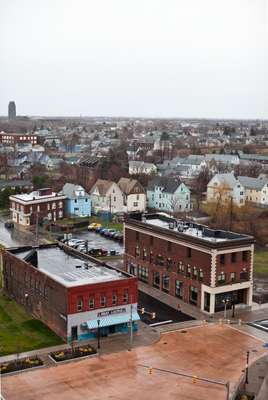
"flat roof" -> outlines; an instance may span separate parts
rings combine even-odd
[[[25,202],[30,201],[46,199],[63,198],[67,197],[64,195],[58,195],[58,194],[54,192],[50,193],[52,194],[40,195],[38,190],[30,193],[26,193],[14,195],[10,196],[11,199],[23,201]]]
[[[49,276],[63,285],[69,287],[106,282],[116,280],[126,279],[127,278],[124,274],[117,270],[106,266],[99,265],[85,258],[79,258],[68,253],[56,246],[51,247],[27,248],[27,251],[23,248],[21,252],[18,248],[11,252],[19,258],[23,259],[33,250],[37,250],[38,264],[38,270]]]
[[[186,238],[193,238],[200,241],[205,242],[212,244],[230,243],[235,242],[240,240],[245,241],[249,241],[254,242],[254,237],[244,234],[237,233],[230,231],[219,230],[210,228],[204,225],[189,221],[177,219],[171,217],[167,214],[163,213],[158,213],[156,214],[144,214],[139,221],[137,218],[130,218],[125,222],[135,223],[139,223],[166,230],[173,234]]]

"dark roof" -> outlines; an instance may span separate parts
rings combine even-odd
[[[12,180],[8,181],[4,180],[1,180],[0,183],[0,189],[3,189],[9,187],[32,187],[33,185],[31,181],[27,180]]]
[[[160,176],[162,177],[156,177],[151,180],[148,184],[147,190],[149,190],[154,191],[156,186],[161,187],[162,187],[164,192],[170,193],[174,193],[177,189],[178,187],[181,183],[182,182],[178,179],[170,177],[164,177]]]

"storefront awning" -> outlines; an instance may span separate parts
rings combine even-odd
[[[121,314],[115,315],[111,315],[99,318],[99,327],[103,327],[115,325],[129,322],[131,320],[131,316],[130,313],[123,313]],[[86,322],[88,329],[94,329],[98,328],[98,319],[94,319]],[[137,312],[138,311],[133,311],[132,314],[132,321],[136,321],[140,320],[140,318]]]

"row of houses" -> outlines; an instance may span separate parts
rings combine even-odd
[[[136,179],[122,178],[117,182],[98,179],[88,194],[83,187],[69,183],[65,184],[59,193],[55,193],[49,188],[39,190],[10,196],[10,209],[13,222],[26,226],[30,226],[45,220],[54,221],[71,216],[83,217],[104,212],[112,214],[120,213],[143,212],[148,208],[172,213],[179,212],[187,212],[191,210],[191,204],[190,191],[184,183],[172,178],[155,177],[150,181],[146,191],[140,183]]]
[[[259,177],[255,178],[244,176],[239,176],[235,177],[233,173],[226,173],[222,174],[216,174],[210,181],[207,186],[207,202],[219,201],[224,202],[232,200],[235,205],[239,206],[243,206],[246,202],[253,203],[259,206],[268,206],[268,177],[264,174],[260,174]]]

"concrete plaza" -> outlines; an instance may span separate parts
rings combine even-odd
[[[166,399],[197,400],[221,400],[226,399],[226,388],[214,384],[198,381],[194,384],[192,379],[158,371],[153,369],[151,374],[142,365],[182,372],[223,382],[230,381],[232,392],[240,378],[246,362],[246,351],[251,350],[256,350],[252,355],[251,361],[259,357],[265,352],[262,341],[226,325],[210,324],[204,326],[194,327],[178,331],[164,333],[158,342],[147,346],[136,347],[131,351],[123,351],[110,354],[104,354],[96,357],[57,366],[53,366],[2,378],[2,394],[6,400],[33,400],[37,398],[41,400],[80,400],[84,399],[97,400],[123,400],[133,398],[141,400],[148,400],[157,398]]]

